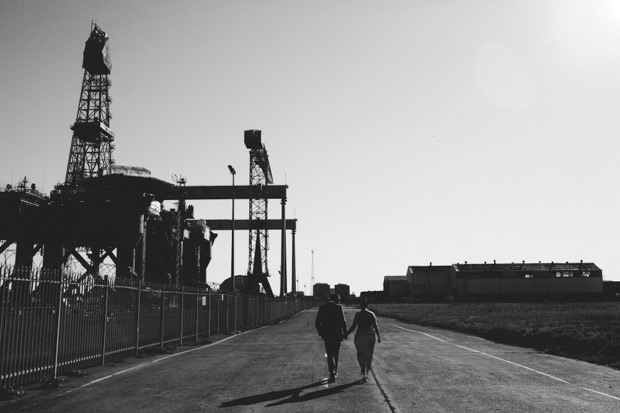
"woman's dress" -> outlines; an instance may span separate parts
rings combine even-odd
[[[358,326],[355,335],[354,341],[357,351],[357,356],[359,364],[362,369],[362,372],[368,372],[371,367],[375,344],[376,341],[375,336],[375,332],[373,326],[374,317],[371,312],[367,317],[360,312],[357,320]]]

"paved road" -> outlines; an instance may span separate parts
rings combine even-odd
[[[326,383],[327,371],[323,346],[314,329],[315,310],[310,310],[282,323],[235,335],[213,338],[220,340],[206,346],[182,347],[177,353],[141,359],[130,358],[116,365],[91,369],[85,378],[68,378],[57,390],[30,390],[24,398],[0,403],[0,412],[17,412],[254,412],[258,411],[291,412],[335,411],[346,412],[620,412],[620,371],[539,353],[525,349],[497,344],[466,335],[405,324],[386,318],[379,319],[383,342],[377,345],[373,370],[369,383],[361,384],[352,338],[343,344],[337,383]],[[346,310],[347,320],[352,321],[354,310]]]

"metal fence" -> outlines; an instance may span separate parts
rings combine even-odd
[[[86,279],[78,282],[61,278],[59,273],[25,270],[18,270],[0,267],[0,387],[16,386],[51,378],[99,365],[129,356],[135,356],[148,349],[161,349],[190,342],[199,342],[214,334],[253,328],[280,320],[312,306],[313,302],[298,298],[275,298],[222,294],[194,288],[173,289],[170,285],[124,285],[118,281]]]

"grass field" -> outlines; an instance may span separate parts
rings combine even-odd
[[[547,353],[581,360],[620,369],[620,302],[585,302],[583,303],[460,303],[438,304],[378,304],[379,316],[395,318],[408,323],[441,328],[463,332],[501,343],[531,348]],[[376,310],[376,305],[371,305],[372,311]]]

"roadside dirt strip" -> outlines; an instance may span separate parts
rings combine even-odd
[[[341,351],[339,375],[335,383],[328,383],[324,347],[314,328],[315,310],[309,310],[279,324],[228,336],[212,337],[213,343],[204,346],[180,347],[176,353],[140,359],[132,358],[113,365],[89,370],[84,378],[67,378],[57,390],[26,389],[27,393],[23,398],[0,402],[0,412],[209,412],[217,411],[246,412],[266,411],[285,412],[524,412],[620,412],[620,371],[539,353],[526,349],[496,344],[471,336],[401,323],[391,319],[378,318],[383,342],[376,346],[372,373],[368,383],[361,382],[352,338],[344,342]],[[347,321],[352,322],[355,309],[346,309]]]

